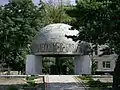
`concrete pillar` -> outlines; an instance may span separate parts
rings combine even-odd
[[[80,56],[75,56],[74,59],[74,69],[75,75],[80,75],[81,73],[81,68],[80,65],[81,67],[80,63],[81,65],[80,60]]]
[[[31,75],[37,75],[42,74],[42,56],[28,55],[27,54],[26,67],[26,74]]]
[[[91,59],[89,55],[85,55],[81,56],[75,56],[74,63],[75,68],[73,69],[75,69],[75,73],[76,75],[87,74],[91,74],[91,65],[92,67]]]

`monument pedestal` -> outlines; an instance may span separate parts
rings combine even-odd
[[[92,64],[91,59],[89,55],[84,55],[82,56],[75,56],[74,63],[75,67],[74,70],[75,68],[74,72],[75,70],[75,75],[87,74],[91,74],[91,68]]]
[[[37,75],[42,74],[42,56],[28,55],[27,54],[26,67],[26,74],[29,75]]]

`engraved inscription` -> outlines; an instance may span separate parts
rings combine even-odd
[[[70,51],[70,53],[74,52],[75,53],[79,53],[83,51],[82,48],[81,46],[80,48],[80,44],[76,45],[78,44],[70,43],[62,43],[56,42],[58,43],[44,43],[36,44],[32,45],[32,48],[30,49],[35,50],[32,52],[36,53],[40,53],[38,52],[43,53],[41,52],[46,53],[69,53]]]

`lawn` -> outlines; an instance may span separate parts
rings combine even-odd
[[[112,83],[110,82],[102,82],[98,79],[99,80],[95,80],[90,76],[78,76],[78,79],[82,81],[85,85],[86,87],[90,87],[89,88],[88,90],[110,90],[111,87],[112,89]]]

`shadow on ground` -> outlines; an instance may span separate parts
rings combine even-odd
[[[56,83],[53,82],[51,83],[47,83],[46,86],[47,90],[86,90],[84,86],[83,85],[79,83],[79,84],[75,82],[71,82],[63,83],[57,82],[59,83],[54,82]]]
[[[112,90],[112,88],[105,88],[95,87],[91,87],[86,90]]]
[[[46,90],[113,90],[110,88],[103,88],[97,87],[93,87],[89,88],[91,87],[88,88],[84,87],[85,86],[81,83],[69,82],[70,83],[66,82],[68,83],[58,83],[60,82],[56,83],[57,82],[53,83],[54,82],[50,83],[46,83],[45,88],[46,86]]]

